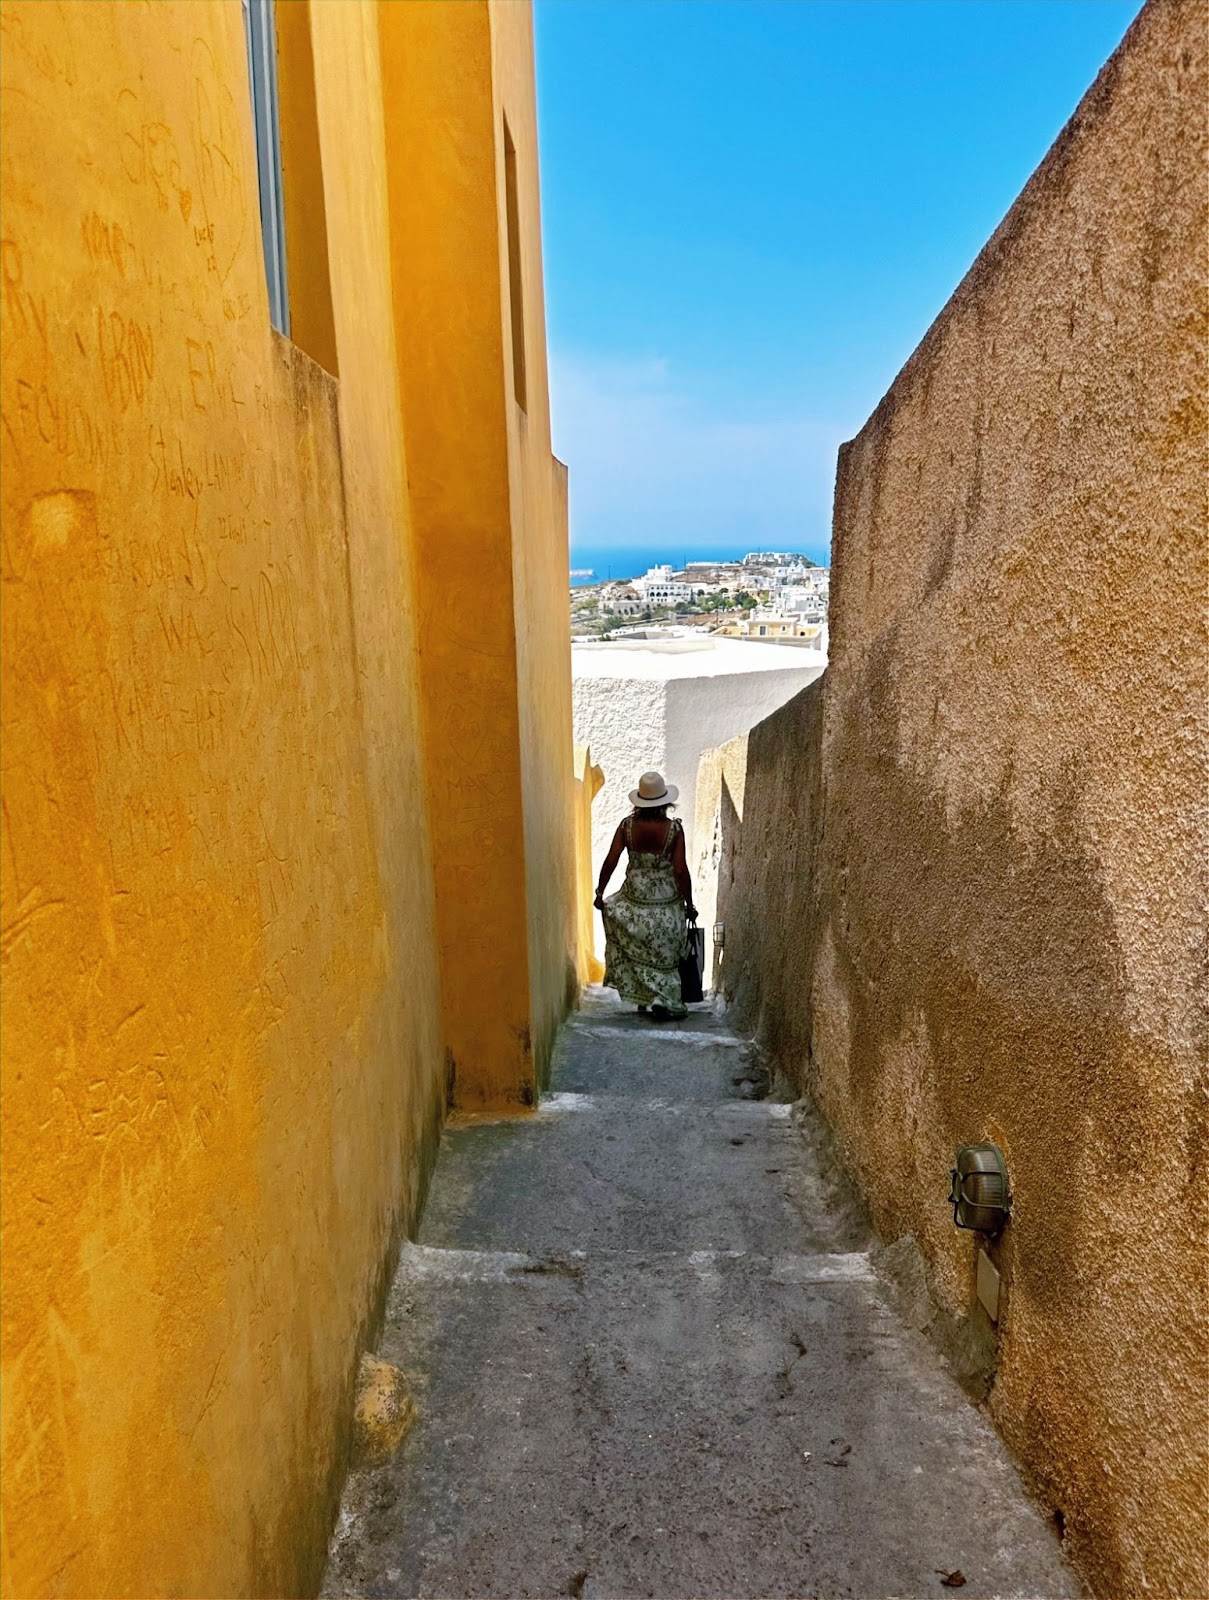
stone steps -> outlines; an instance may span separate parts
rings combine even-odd
[[[1056,1599],[1079,1592],[987,1419],[967,1402],[930,1346],[900,1323],[871,1266],[867,1223],[817,1160],[805,1111],[776,1101],[743,1099],[749,1047],[707,1009],[672,1027],[634,1018],[598,993],[561,1034],[552,1093],[532,1117],[449,1128],[417,1242],[403,1248],[379,1353],[406,1372],[420,1419],[394,1459],[349,1478],[324,1590],[327,1596],[943,1596],[942,1575],[961,1569],[966,1595]]]

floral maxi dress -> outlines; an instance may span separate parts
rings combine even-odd
[[[632,817],[622,825],[628,856],[625,880],[620,890],[605,900],[602,913],[606,939],[606,965],[604,984],[615,989],[622,1000],[641,1005],[661,1004],[677,1017],[687,1015],[682,996],[678,964],[685,949],[685,909],[674,879],[671,857],[676,836],[683,829],[680,820],[673,820],[661,852],[635,851],[632,845]]]

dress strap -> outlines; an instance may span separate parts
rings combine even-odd
[[[627,849],[632,849],[632,824],[633,820],[632,815],[626,817],[623,822],[623,838]]]
[[[680,830],[681,826],[679,819],[671,819],[667,836],[662,850],[660,853],[661,859],[666,859],[669,855],[676,833]]]

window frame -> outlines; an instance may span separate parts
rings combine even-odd
[[[257,164],[260,223],[270,318],[276,330],[288,337],[290,333],[290,318],[284,213],[284,194],[278,90],[274,0],[242,0]]]
[[[507,117],[502,116],[505,189],[505,218],[511,339],[513,394],[518,407],[527,414],[528,405],[524,291],[520,209],[520,178],[516,148]]]

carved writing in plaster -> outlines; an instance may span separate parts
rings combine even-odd
[[[28,336],[36,338],[44,354],[48,348],[47,306],[45,294],[35,294],[26,287],[23,254],[17,239],[6,237],[0,241],[0,280],[3,289],[0,304],[10,337],[18,338]]]
[[[14,914],[4,922],[0,930],[0,956],[10,959],[19,945],[28,942],[34,925],[45,915],[62,909],[68,903],[63,898],[47,896],[46,891],[39,886],[31,890],[18,900]]]
[[[247,220],[246,191],[240,154],[240,112],[230,88],[217,69],[210,47],[200,36],[193,41],[192,62],[193,72],[192,141],[204,220],[197,241],[207,249],[207,267],[225,284],[243,241]],[[220,247],[221,221],[227,217],[236,221],[234,242],[226,249]]]
[[[260,487],[259,478],[244,451],[222,451],[204,444],[200,458],[187,456],[182,438],[156,423],[149,425],[147,450],[151,468],[152,488],[189,501],[199,500],[208,490],[235,494],[245,510],[250,508]]]
[[[161,425],[153,423],[148,427],[148,454],[152,468],[152,488],[162,490],[170,495],[195,500],[202,494],[204,486],[201,475],[186,458],[181,440],[175,436],[166,436]]]
[[[224,742],[226,708],[222,690],[208,687],[196,690],[191,705],[182,709],[182,723],[193,730],[199,752],[204,753],[216,752]]]
[[[184,221],[188,221],[193,205],[192,191],[183,184],[180,158],[174,131],[169,124],[160,120],[144,118],[139,94],[128,86],[119,92],[116,103],[121,166],[131,184],[152,188],[160,211],[169,211],[174,204]]]
[[[260,570],[252,587],[233,588],[229,592],[227,611],[228,622],[243,644],[256,678],[277,680],[294,675],[302,663],[297,631],[297,617],[292,585],[288,574],[275,567]]]
[[[251,507],[251,492],[244,492],[248,482],[247,461],[244,452],[223,452],[205,447],[204,452],[206,486],[225,492],[234,490],[246,507]]]
[[[86,253],[94,263],[111,265],[124,279],[135,262],[137,254],[134,244],[121,223],[104,218],[95,211],[90,211],[81,218],[81,234]]]
[[[215,532],[219,540],[242,546],[247,544],[248,536],[248,519],[244,516],[228,516],[220,514],[215,518]],[[267,519],[260,519],[259,526],[267,529],[270,525]]]
[[[83,461],[90,465],[104,466],[122,451],[116,427],[112,419],[98,420],[74,393],[44,381],[34,381],[18,376],[14,383],[14,408],[11,420],[6,412],[6,425],[25,443],[40,441],[64,458]]]
[[[150,326],[115,311],[107,312],[97,308],[97,338],[100,363],[107,400],[123,413],[133,402],[142,405],[155,370],[154,338]]]
[[[170,654],[183,654],[203,659],[213,653],[215,648],[212,629],[204,637],[198,623],[195,606],[179,603],[156,606],[156,614],[167,649]]]
[[[27,30],[22,12],[17,7],[9,6],[0,11],[0,32],[5,50],[11,50],[22,56],[44,80],[50,83],[61,81],[70,88],[76,88],[79,76],[70,28],[64,25],[67,19],[59,7],[59,26],[54,30],[53,39],[59,50],[53,48],[49,31],[36,31],[33,35]]]
[[[213,341],[186,336],[185,341],[188,374],[194,410],[203,413],[214,411],[235,417],[245,409],[245,402],[238,392],[230,366],[219,360]]]

